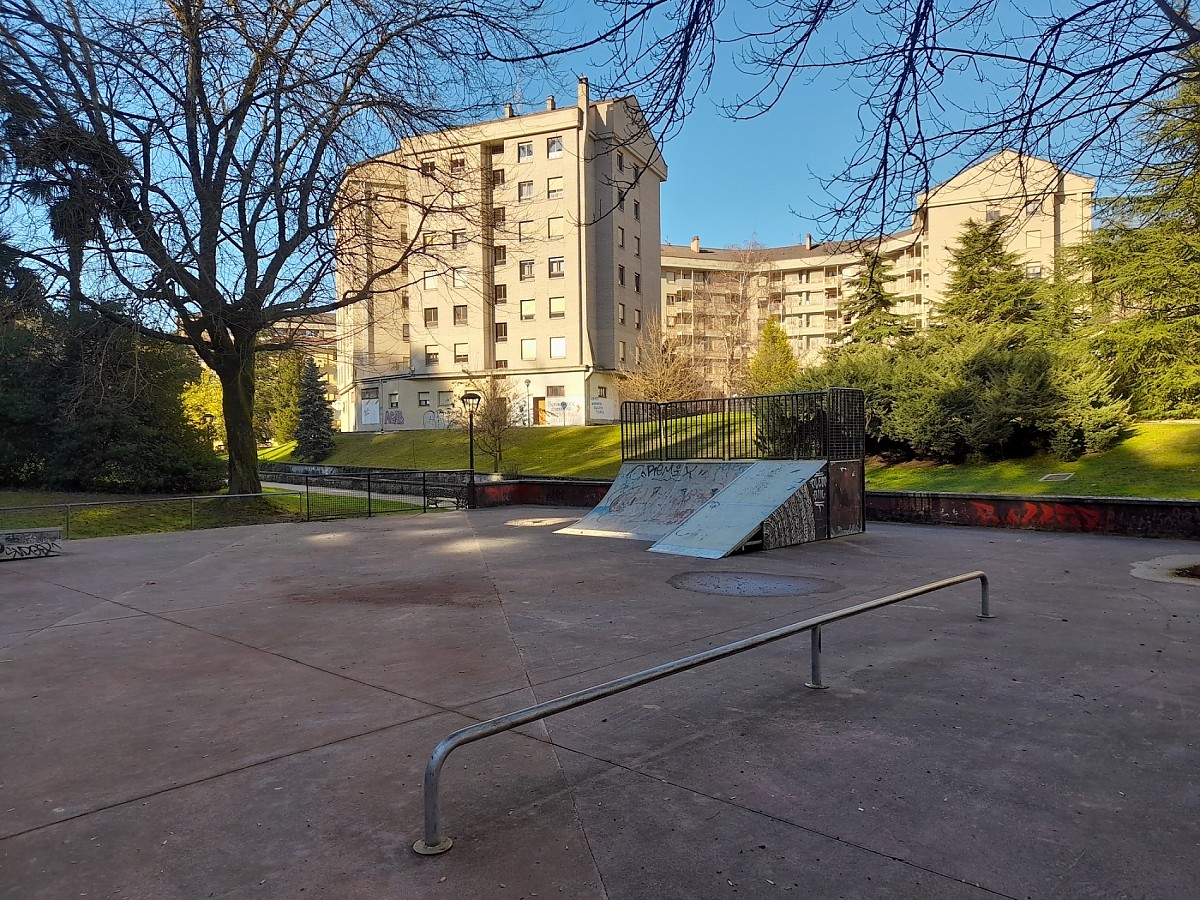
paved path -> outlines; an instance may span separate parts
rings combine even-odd
[[[4,564],[0,588],[0,898],[81,897],[577,898],[842,897],[885,898],[1105,897],[1194,898],[1200,879],[1197,754],[1200,743],[1200,586],[1133,579],[1130,564],[1166,555],[1200,555],[1200,543],[879,524],[852,538],[709,562],[646,553],[644,543],[552,534],[574,510],[517,508],[71,541],[61,557]],[[833,608],[978,567],[992,574],[996,621],[975,620],[976,589],[964,586],[826,628],[823,692],[807,691],[808,641],[781,642],[460,750],[447,765],[442,810],[456,847],[443,857],[419,858],[408,849],[421,832],[420,772],[435,742],[461,725]],[[672,587],[688,571],[805,576],[814,592],[786,597],[723,597]]]

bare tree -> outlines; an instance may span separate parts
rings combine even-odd
[[[480,450],[492,458],[493,472],[500,472],[504,451],[510,446],[514,429],[521,425],[516,384],[503,376],[490,376],[472,380],[468,386],[468,390],[480,394],[479,408],[474,412],[474,426],[475,441]],[[468,428],[468,415],[459,404],[451,408],[450,423],[453,427]]]
[[[711,0],[612,0],[600,4],[611,12],[610,28],[579,43],[608,45],[616,78],[600,89],[649,95],[642,104],[650,124],[669,133],[701,98],[711,94],[714,71],[733,54],[746,92],[725,99],[724,110],[733,117],[750,118],[769,112],[789,90],[801,90],[815,78],[840,80],[848,100],[859,106],[863,133],[844,169],[829,178],[825,229],[832,237],[888,232],[911,212],[911,199],[931,188],[937,171],[960,170],[1006,148],[1045,158],[1070,171],[1085,163],[1093,175],[1126,174],[1142,156],[1134,137],[1147,102],[1170,93],[1200,66],[1200,22],[1192,6],[1177,0],[1068,0],[1054,5],[1016,5],[990,0],[844,0],[772,0],[757,5]]]
[[[726,397],[745,392],[748,387],[748,368],[769,303],[769,262],[761,244],[752,240],[743,245],[731,247],[733,258],[719,270],[710,272],[694,271],[691,299],[691,321],[687,349],[716,394]]]
[[[414,243],[397,248],[345,293],[336,293],[331,277],[337,243],[358,241],[378,214],[353,166],[365,159],[403,168],[401,158],[380,158],[407,137],[478,117],[476,101],[491,106],[505,95],[489,65],[463,47],[488,46],[515,56],[536,46],[538,3],[514,7],[499,0],[440,0],[430,3],[367,0],[137,0],[119,5],[100,0],[0,0],[0,114],[11,157],[2,177],[24,232],[13,235],[28,264],[69,287],[69,297],[163,340],[190,345],[221,380],[232,492],[259,490],[253,423],[255,353],[280,348],[278,323],[360,302],[383,290],[399,290]],[[393,187],[390,201],[415,202]],[[402,172],[387,183],[404,184]]]
[[[665,336],[659,320],[652,316],[645,323],[638,337],[632,368],[623,366],[620,375],[622,400],[664,402],[697,398],[705,395],[705,384],[691,356],[679,338]]]

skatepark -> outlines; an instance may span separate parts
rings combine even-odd
[[[62,556],[6,564],[0,584],[3,805],[0,809],[0,897],[173,897],[1192,897],[1200,875],[1196,749],[1200,744],[1200,682],[1196,654],[1200,582],[1168,575],[1175,563],[1200,556],[1195,542],[874,523],[864,533],[717,560],[647,552],[649,542],[560,534],[583,510],[523,507],[66,542]],[[968,583],[825,627],[823,691],[810,690],[808,635],[793,637],[465,746],[449,757],[442,779],[441,820],[454,849],[425,858],[410,849],[422,833],[422,772],[435,744],[460,727],[813,616],[974,569],[989,573],[994,620],[978,620],[979,586]]]

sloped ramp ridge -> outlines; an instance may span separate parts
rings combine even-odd
[[[782,546],[828,537],[826,466],[825,460],[704,463],[700,462],[625,464],[602,502],[577,523],[557,533],[615,537],[656,541],[651,551],[713,559],[724,557],[743,546],[766,523],[773,524],[773,535],[789,535],[787,540],[764,540],[764,546]]]

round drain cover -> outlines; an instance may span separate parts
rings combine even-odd
[[[676,575],[669,579],[668,583],[677,588],[708,594],[731,596],[802,596],[827,590],[833,587],[832,583],[818,578],[746,572],[719,571],[715,572],[687,572]]]

